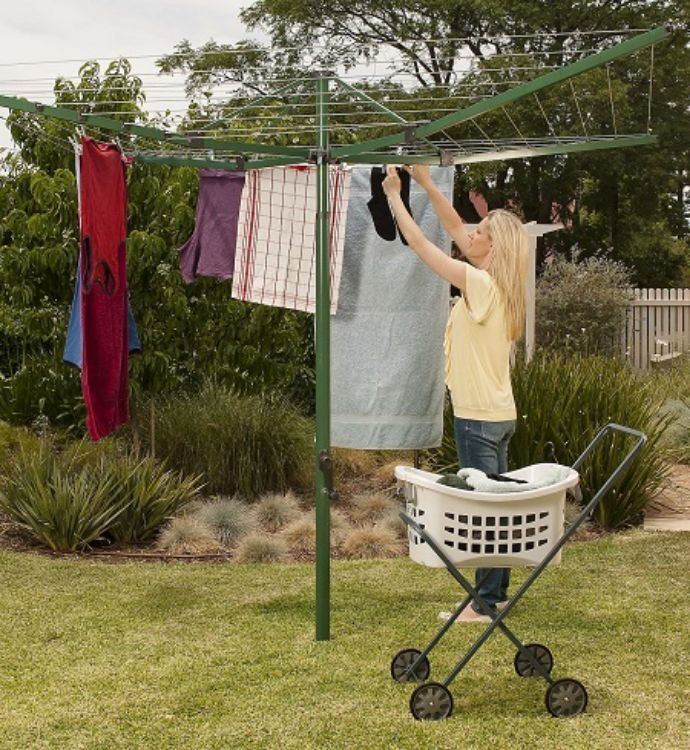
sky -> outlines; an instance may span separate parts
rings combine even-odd
[[[130,59],[135,73],[143,76],[145,91],[147,82],[152,82],[155,71],[154,58],[131,59],[136,56],[159,55],[172,52],[175,44],[186,38],[196,47],[211,39],[221,43],[232,43],[245,38],[266,41],[266,35],[248,33],[239,20],[239,11],[252,4],[252,0],[96,0],[5,0],[0,17],[1,44],[0,48],[0,94],[22,96],[37,101],[50,102],[53,80],[59,76],[75,78],[81,64],[87,60],[97,58],[106,62],[122,55]],[[10,147],[11,139],[2,118],[0,122],[0,147]],[[155,97],[151,88],[149,99],[152,110]],[[8,110],[0,109],[0,117],[7,117]]]

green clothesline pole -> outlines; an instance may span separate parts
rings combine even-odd
[[[315,564],[316,588],[316,641],[330,640],[330,493],[332,489],[330,454],[330,289],[329,198],[328,117],[329,77],[321,74],[316,81],[316,94],[317,148],[316,153],[317,177],[316,264],[315,350],[316,354],[316,436],[315,445],[316,485],[315,509],[316,515],[316,560]]]

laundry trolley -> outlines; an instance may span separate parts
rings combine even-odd
[[[408,526],[409,553],[412,560],[430,567],[445,567],[467,595],[425,649],[405,648],[393,657],[390,669],[392,678],[400,683],[419,682],[408,703],[415,719],[438,720],[448,718],[453,712],[453,698],[448,687],[495,630],[500,630],[515,647],[514,668],[519,677],[542,677],[548,684],[545,699],[547,710],[555,717],[575,716],[586,709],[588,698],[584,685],[573,678],[554,679],[551,674],[554,662],[550,649],[539,643],[522,643],[504,622],[510,612],[547,566],[559,563],[564,544],[628,468],[646,441],[646,436],[639,431],[610,422],[601,429],[570,468],[553,464],[537,464],[509,472],[505,476],[526,481],[533,487],[543,483],[547,475],[558,477],[551,484],[521,491],[492,493],[460,489],[438,483],[439,475],[404,466],[396,467],[395,473],[404,494],[407,511],[399,514]],[[635,443],[611,475],[568,527],[564,528],[565,494],[579,484],[578,469],[604,439],[619,433],[635,438]],[[442,682],[429,681],[431,668],[428,656],[472,600],[492,621]],[[486,568],[519,566],[534,568],[524,582],[500,611],[495,614],[458,567]]]

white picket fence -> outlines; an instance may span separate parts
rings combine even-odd
[[[633,289],[633,297],[626,311],[626,324],[624,328],[622,340],[622,350],[625,358],[637,369],[648,369],[652,366],[671,364],[690,352],[690,289]]]

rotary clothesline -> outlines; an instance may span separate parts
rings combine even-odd
[[[505,143],[491,154],[452,140],[443,141],[451,147],[445,149],[431,137],[543,90],[659,42],[671,33],[671,28],[659,27],[577,61],[430,121],[406,120],[382,103],[329,72],[318,73],[312,79],[314,102],[314,140],[310,143],[290,146],[214,137],[203,131],[184,134],[110,118],[98,113],[77,112],[64,107],[48,105],[6,95],[0,96],[0,106],[69,122],[81,128],[94,128],[128,140],[129,151],[138,161],[187,166],[208,166],[231,170],[249,170],[308,162],[316,165],[317,181],[315,233],[316,257],[316,299],[315,322],[316,363],[316,640],[327,640],[330,635],[330,500],[333,494],[330,446],[330,343],[329,335],[330,281],[329,165],[336,162],[361,163],[424,163],[449,165],[480,157],[500,159],[566,153],[576,150],[648,145],[657,141],[653,135],[596,139],[588,136],[573,143],[563,138],[547,146],[524,143],[517,149]],[[393,121],[392,133],[357,143],[349,142],[331,144],[329,138],[342,140],[343,130],[329,130],[329,108],[333,84]],[[185,154],[148,156],[139,152],[150,141],[162,142],[170,149],[185,149]],[[234,161],[214,159],[215,151],[235,155]],[[257,101],[240,107],[238,112],[265,101],[267,97],[260,97]],[[206,159],[188,157],[190,151],[194,154],[206,153]],[[292,84],[282,89],[294,89]]]
[[[331,142],[341,141],[330,156],[353,163],[372,163],[372,158],[391,161],[403,151],[416,161],[431,163],[471,163],[475,143],[448,137],[445,141],[433,143],[431,136],[463,123],[472,123],[481,130],[476,119],[496,110],[503,112],[514,130],[523,141],[519,149],[513,144],[506,148],[495,148],[496,139],[485,138],[495,151],[495,158],[519,158],[601,148],[636,146],[654,143],[654,138],[648,134],[621,137],[602,145],[607,135],[590,137],[571,79],[575,76],[656,43],[670,33],[669,29],[661,27],[534,79],[455,111],[442,107],[443,115],[433,120],[407,119],[390,108],[398,99],[382,102],[371,96],[369,91],[356,88],[339,77],[329,76],[329,121],[327,125]],[[274,164],[292,163],[311,158],[304,145],[258,144],[256,140],[288,132],[299,137],[313,132],[313,114],[300,111],[303,104],[293,100],[298,95],[304,96],[304,78],[281,88],[284,97],[291,93],[293,98],[277,112],[267,115],[249,116],[250,109],[268,106],[277,94],[261,96],[225,114],[224,121],[229,123],[243,113],[250,123],[234,122],[231,138],[209,136],[210,123],[187,135],[170,133],[162,129],[114,119],[99,112],[77,112],[61,106],[51,107],[12,97],[0,97],[0,104],[27,112],[38,112],[83,126],[117,133],[119,137],[140,140],[149,138],[165,144],[165,152],[184,149],[185,153],[163,153],[152,156],[149,148],[141,159],[148,162],[170,159],[169,164],[177,165],[192,155],[198,167],[209,166],[208,152],[222,153],[224,158],[216,159],[216,166],[229,169],[271,166],[270,160],[256,163],[245,157],[249,154],[274,155],[282,158]],[[565,81],[570,81],[583,133],[556,133],[538,97],[538,92]],[[551,142],[538,144],[526,142],[519,128],[506,109],[506,105],[532,95],[546,120]],[[357,144],[342,143],[344,132],[388,128],[389,134]],[[343,113],[336,108],[344,103],[336,97],[350,95],[347,104],[351,111]],[[366,123],[366,108],[379,113],[381,119]],[[305,124],[281,121],[286,114],[292,118],[305,117]],[[414,107],[402,110],[407,117],[424,114]],[[478,160],[486,160],[487,147],[480,147],[477,151]],[[124,148],[137,159],[137,149],[126,143]],[[243,158],[241,163],[232,165],[226,155]],[[364,122],[348,122],[355,117],[364,118]],[[614,129],[615,133],[615,112],[611,95]],[[430,148],[421,151],[420,144],[426,144]],[[431,108],[431,115],[441,114]],[[358,107],[352,110],[353,99]],[[385,147],[390,153],[380,153]]]

